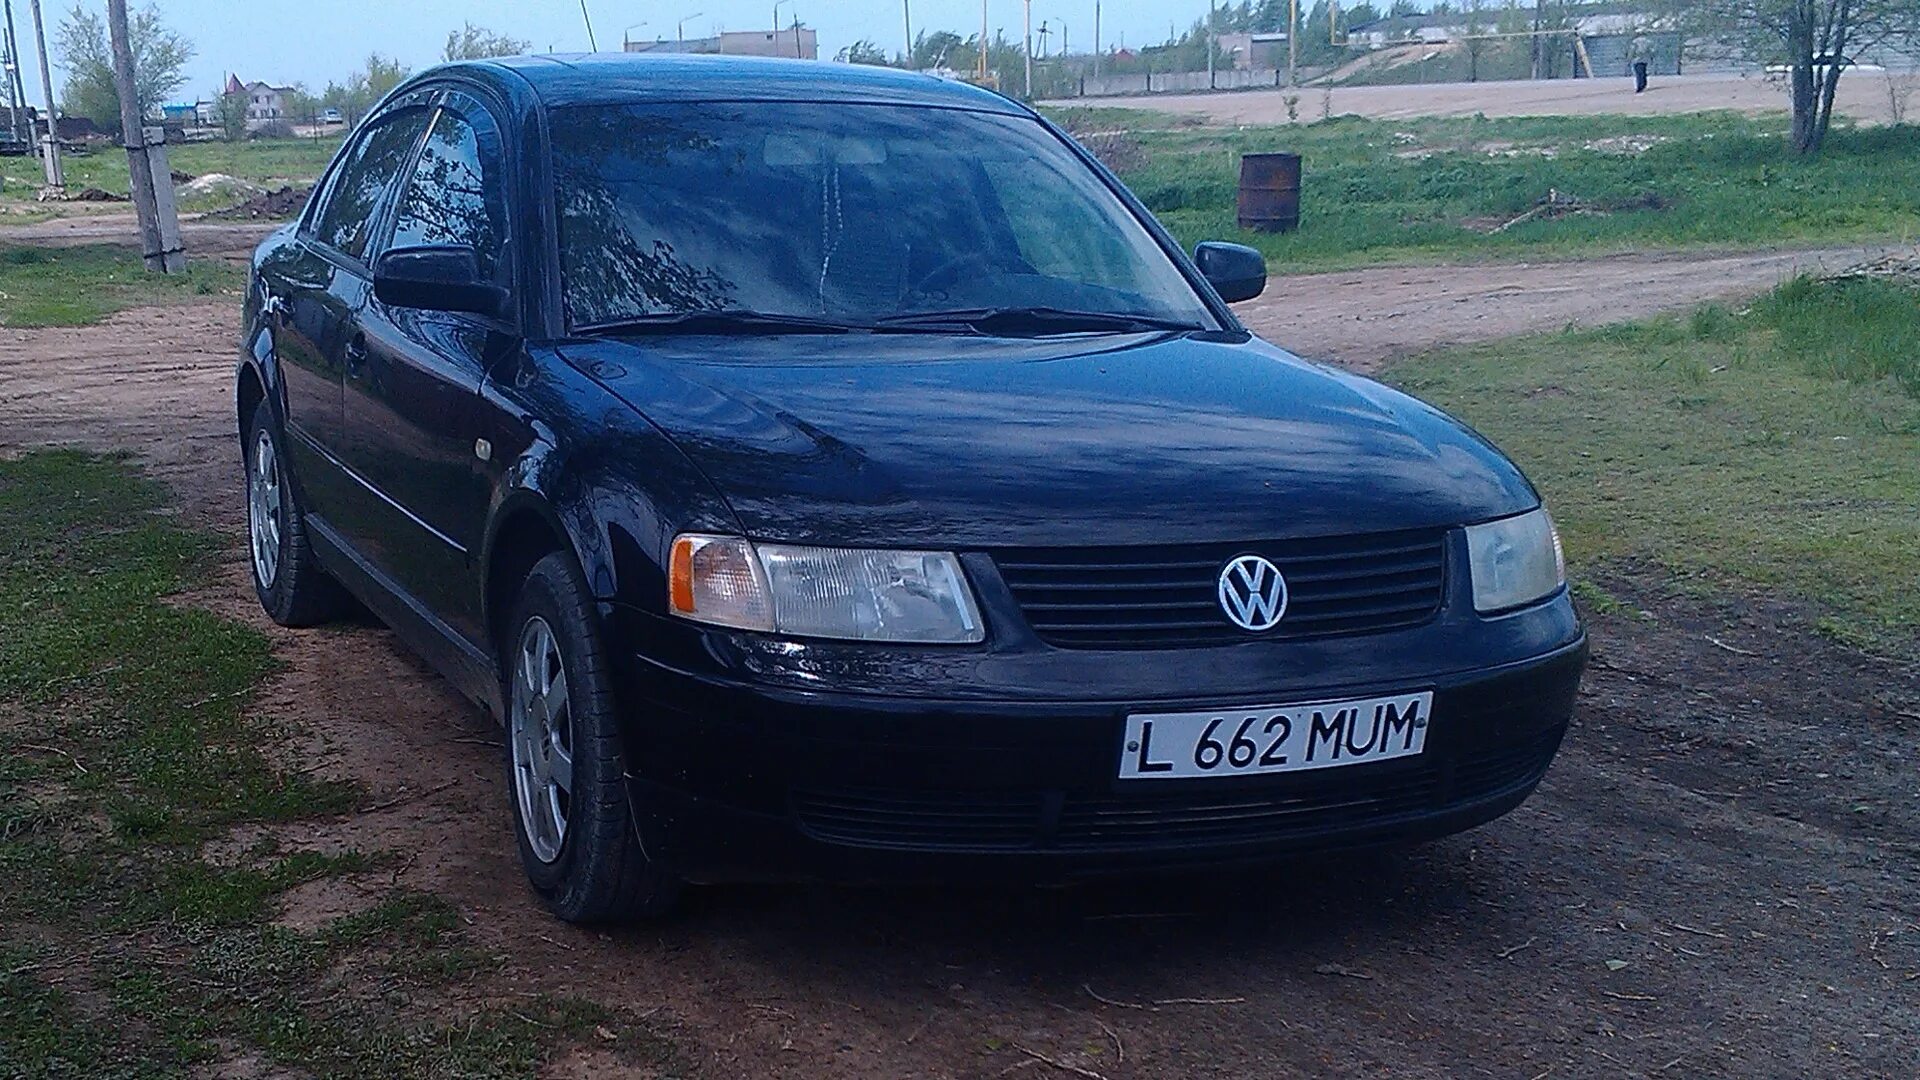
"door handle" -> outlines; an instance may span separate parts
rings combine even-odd
[[[367,344],[364,335],[355,334],[347,343],[344,349],[345,366],[348,374],[357,376],[366,363],[368,356]]]

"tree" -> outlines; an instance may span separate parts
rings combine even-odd
[[[1478,82],[1480,62],[1490,43],[1486,35],[1489,30],[1484,17],[1484,0],[1464,0],[1465,23],[1463,44],[1469,60],[1468,82]]]
[[[409,76],[411,70],[396,60],[374,53],[369,56],[363,69],[348,76],[344,83],[330,82],[320,98],[321,106],[339,109],[348,125],[357,125],[362,117],[387,93]]]
[[[891,61],[888,55],[870,39],[860,39],[840,50],[834,59],[838,62],[860,64],[875,66],[891,66]]]
[[[462,28],[449,32],[442,54],[443,61],[448,62],[525,54],[530,50],[530,42],[486,29],[466,21]]]
[[[104,19],[76,2],[56,34],[55,48],[66,71],[62,105],[66,114],[86,117],[102,129],[118,135],[121,129],[120,103],[113,76],[112,55]],[[183,69],[196,53],[192,43],[164,25],[157,7],[149,6],[130,15],[129,36],[136,69],[135,94],[141,117],[156,114],[166,98],[185,82]]]
[[[1828,132],[1835,95],[1846,65],[1862,51],[1890,42],[1920,40],[1920,4],[1912,0],[1706,0],[1704,11],[1713,29],[1728,32],[1738,48],[1751,59],[1787,67],[1792,117],[1789,144],[1797,155],[1818,153]]]
[[[930,34],[925,32],[916,35],[910,65],[914,70],[925,70],[952,67],[957,67],[952,58],[956,51],[963,49],[977,57],[977,49],[971,47],[971,40],[951,31],[939,30]]]
[[[296,122],[315,123],[322,107],[319,98],[311,92],[304,83],[296,83],[284,92],[283,101],[287,118]]]
[[[217,97],[215,103],[215,121],[226,141],[235,142],[244,139],[247,131],[248,94],[244,91],[230,92],[223,90]]]

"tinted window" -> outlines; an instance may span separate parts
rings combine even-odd
[[[693,105],[593,106],[555,110],[552,128],[565,300],[570,321],[579,326],[659,313],[728,308],[856,321],[974,307],[1044,306],[1158,317],[1212,325],[1204,304],[1147,231],[1092,171],[1044,127],[1030,118],[883,105],[745,103]]]
[[[349,151],[328,191],[327,200],[314,219],[313,233],[317,240],[357,259],[363,256],[384,196],[393,178],[404,166],[428,118],[424,109],[412,109],[378,119]]]
[[[490,138],[484,151],[473,125],[457,113],[440,111],[423,147],[416,170],[401,199],[391,247],[451,244],[473,247],[478,254],[482,275],[491,279],[495,274],[505,233],[505,205],[497,144]]]

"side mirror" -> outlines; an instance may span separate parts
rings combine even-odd
[[[506,298],[505,289],[481,279],[475,250],[458,244],[394,248],[382,254],[375,263],[373,278],[374,295],[383,302],[392,306],[444,311],[471,312],[490,316],[499,314]]]
[[[1226,302],[1232,303],[1257,298],[1265,290],[1267,274],[1264,257],[1258,250],[1242,245],[1223,242],[1203,242],[1196,247],[1194,257],[1198,269]]]

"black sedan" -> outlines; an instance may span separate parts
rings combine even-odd
[[[506,727],[506,784],[523,861],[537,891],[562,919],[595,920],[665,910],[683,883],[749,879],[1060,878],[1261,860],[1304,849],[1415,840],[1465,829],[1516,807],[1539,782],[1564,734],[1586,651],[1551,520],[1522,474],[1474,432],[1402,393],[1292,356],[1249,335],[1226,306],[1265,288],[1260,255],[1232,244],[1202,244],[1190,258],[1101,164],[1029,109],[969,86],[867,67],[695,57],[597,56],[471,62],[429,70],[394,91],[345,144],[301,219],[266,240],[253,260],[237,386],[255,586],[274,620],[311,626],[357,597]]]

